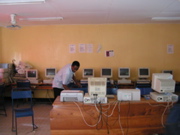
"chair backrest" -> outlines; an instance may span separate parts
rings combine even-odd
[[[30,87],[30,81],[28,80],[20,80],[16,82],[18,88],[19,87]]]
[[[19,109],[20,106],[20,108],[24,108],[24,107],[28,108],[32,108],[33,107],[32,94],[32,90],[29,88],[25,88],[21,87],[23,88],[13,88],[11,93],[12,103],[12,109],[15,110],[13,109],[18,108],[14,105],[17,104]],[[27,102],[22,102],[22,100],[25,101]]]
[[[22,91],[12,91],[11,96],[12,99],[19,99],[28,98],[32,98],[32,91],[30,90],[24,90]]]

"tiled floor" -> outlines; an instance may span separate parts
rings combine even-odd
[[[18,135],[50,135],[50,118],[49,116],[51,108],[52,110],[52,105],[49,103],[36,101],[34,106],[35,120],[35,124],[39,127],[34,131],[32,131],[31,117],[28,117],[18,118]],[[15,135],[15,132],[12,132],[12,116],[11,101],[8,100],[6,103],[6,105],[7,117],[2,115],[0,115],[0,135]]]

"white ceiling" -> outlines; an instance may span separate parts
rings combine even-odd
[[[46,2],[42,4],[38,4],[8,5],[0,5],[0,26],[7,26],[11,24],[10,19],[10,14],[17,14],[16,18],[17,24],[21,26],[36,25],[50,25],[73,24],[106,24],[129,23],[180,23],[180,21],[152,21],[152,17],[180,17],[180,0],[46,0]],[[49,21],[33,21],[21,20],[19,19],[34,18],[39,17],[63,17],[63,20]]]

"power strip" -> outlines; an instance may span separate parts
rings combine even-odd
[[[84,97],[84,101],[85,105],[87,103],[95,103],[93,104],[98,103],[107,103],[107,97],[90,97],[88,93],[86,93]]]

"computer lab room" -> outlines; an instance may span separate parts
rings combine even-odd
[[[66,0],[0,0],[0,134],[5,135],[104,135],[180,135],[180,62],[180,0],[155,0],[157,1],[147,0]],[[81,67],[73,74],[81,87],[77,87],[77,83],[73,80],[67,84],[70,90],[63,90],[56,95],[52,86],[55,75],[66,65],[74,61],[78,61]]]

